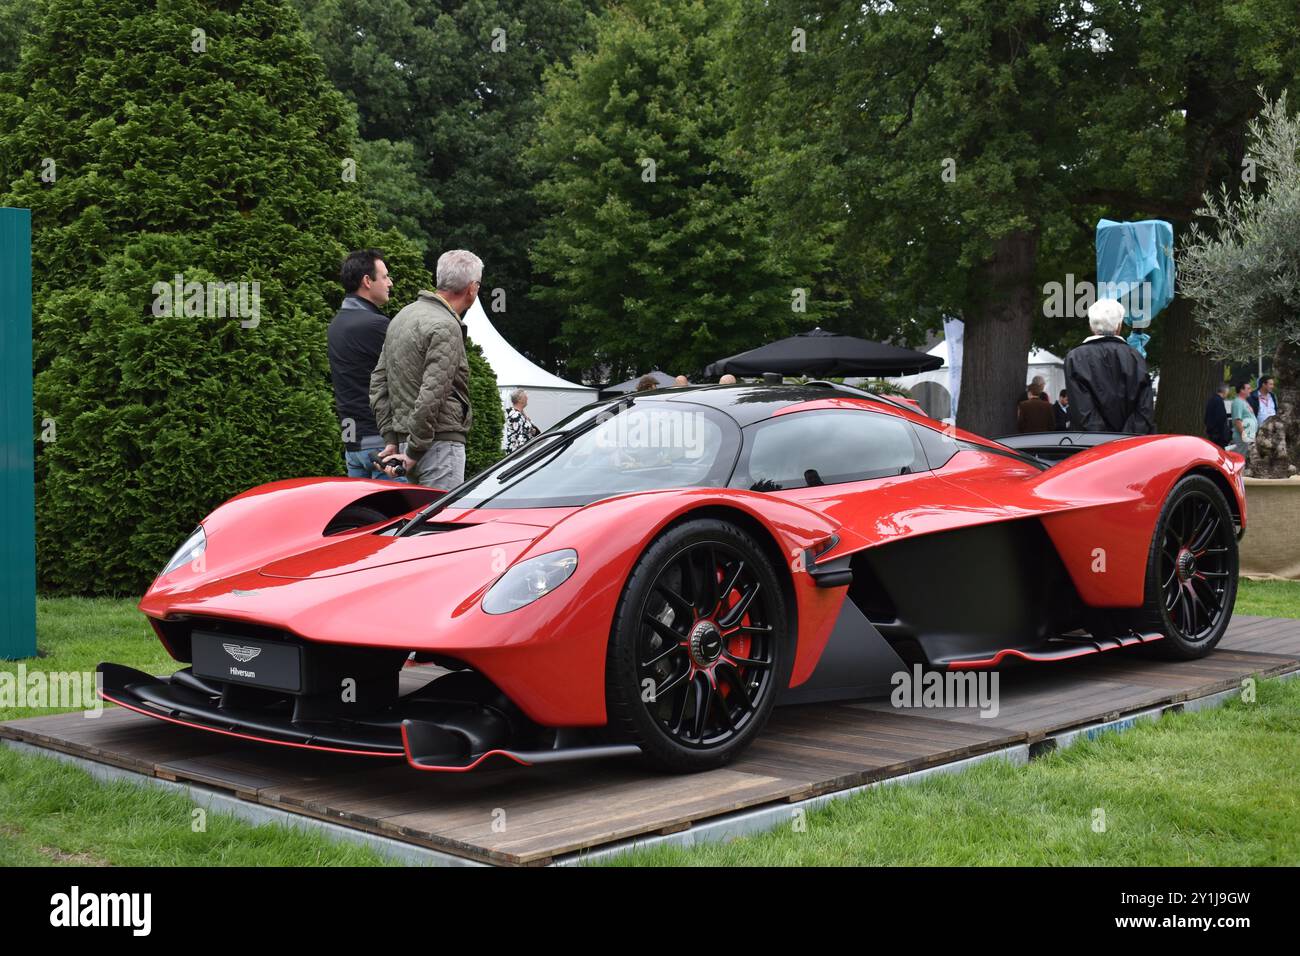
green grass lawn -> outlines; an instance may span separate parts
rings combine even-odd
[[[1300,681],[1261,683],[1258,702],[1167,718],[1068,749],[1020,768],[996,761],[911,786],[885,786],[806,815],[800,831],[791,827],[724,845],[642,852],[620,859],[619,863],[661,865],[1014,864],[1251,865],[1300,864],[1300,763],[1296,759],[1300,722]],[[124,783],[100,784],[83,771],[50,758],[24,755],[0,746],[0,865],[52,864],[219,865],[355,865],[383,861],[370,851],[279,826],[254,827],[218,813],[208,813],[206,832],[192,832],[192,804],[182,796]],[[48,671],[89,671],[105,659],[161,674],[179,667],[167,655],[131,599],[41,598],[37,610],[39,658],[24,663]],[[1245,614],[1300,617],[1300,582],[1241,582],[1236,611]],[[0,708],[0,720],[58,712]],[[1105,811],[1106,832],[1093,832],[1094,811]],[[16,671],[19,662],[0,661],[0,671]]]
[[[133,600],[108,598],[39,598],[37,602],[37,648],[39,657],[24,662],[28,671],[38,669],[48,672],[93,672],[100,662],[111,661],[156,674],[169,673],[183,666],[171,659]],[[0,721],[41,714],[58,713],[57,709],[38,710],[0,706]],[[16,672],[19,661],[0,661],[0,671]]]
[[[1300,582],[1271,580],[1267,581],[1254,581],[1240,578],[1238,595],[1234,613],[1263,616],[1300,618]]]
[[[195,806],[182,795],[127,782],[99,783],[84,771],[52,758],[27,756],[0,745],[0,866],[59,865],[203,866],[378,865],[386,860],[367,848],[331,840],[324,835],[277,825],[253,826],[227,815],[207,811],[202,832],[195,832]]]

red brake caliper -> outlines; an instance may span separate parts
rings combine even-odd
[[[751,639],[739,628],[750,623],[750,616],[747,611],[731,630],[723,633],[725,651],[729,656],[743,658],[749,657]],[[727,612],[740,600],[740,592],[734,587],[731,592],[725,596],[724,608],[719,617],[725,617]],[[731,687],[729,682],[723,681],[718,684],[724,698],[730,693]],[[740,668],[742,675],[744,668]]]

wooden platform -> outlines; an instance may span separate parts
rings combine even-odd
[[[629,760],[535,768],[505,767],[462,774],[418,773],[399,761],[340,757],[236,741],[167,724],[115,707],[91,721],[76,713],[23,719],[0,725],[0,736],[165,779],[199,783],[253,801],[483,862],[525,866],[643,835],[674,832],[734,811],[820,795],[1022,744],[1032,745],[1057,732],[1232,689],[1247,675],[1270,676],[1300,669],[1300,620],[1237,616],[1216,653],[1201,661],[1179,663],[1151,660],[1121,650],[1082,660],[1016,668],[1000,673],[1000,713],[984,719],[976,709],[895,709],[886,701],[780,708],[756,743],[728,769],[686,777],[656,775]]]

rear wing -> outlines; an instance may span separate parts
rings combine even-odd
[[[931,417],[915,399],[905,395],[887,394],[824,380],[811,380],[804,384],[811,386],[820,386],[847,393],[855,396],[868,398],[911,411],[926,417]]]
[[[1133,436],[1126,433],[1071,431],[1054,431],[1024,433],[1004,436],[992,439],[1002,445],[1038,459],[1050,465],[1058,463],[1077,453],[1108,442]]]

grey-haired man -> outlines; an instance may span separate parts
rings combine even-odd
[[[1149,434],[1154,432],[1153,393],[1145,359],[1119,335],[1126,313],[1124,306],[1116,300],[1100,299],[1088,308],[1089,325],[1093,334],[1066,355],[1064,369],[1069,397],[1068,412],[1072,428],[1082,431]]]
[[[393,318],[370,383],[370,403],[386,444],[382,457],[399,456],[412,482],[448,491],[464,481],[466,439],[472,423],[464,315],[475,301],[481,286],[483,261],[464,249],[445,252],[437,262],[436,292],[423,291]]]

